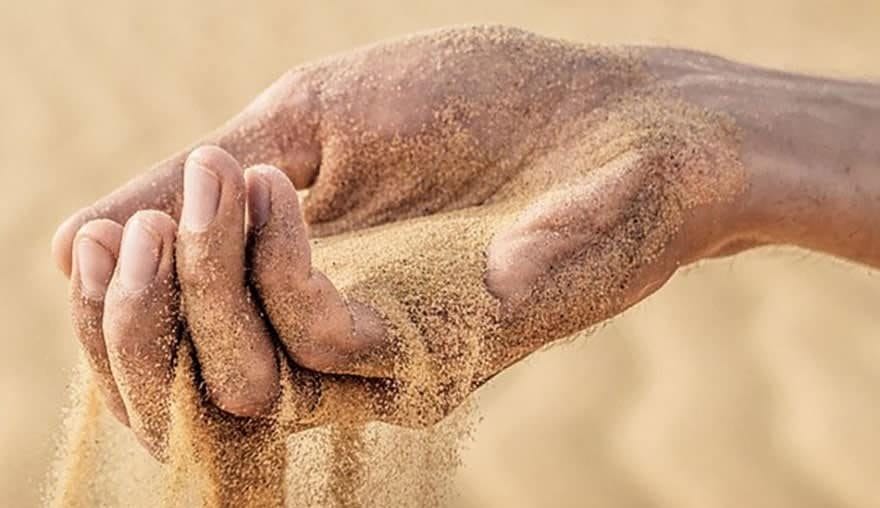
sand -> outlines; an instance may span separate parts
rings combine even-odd
[[[17,122],[4,124],[0,153],[5,212],[0,219],[0,234],[9,246],[3,253],[0,315],[6,324],[4,354],[0,360],[0,399],[4,408],[18,408],[0,421],[0,492],[11,505],[30,506],[38,502],[77,348],[66,317],[65,286],[44,253],[54,225],[67,212],[96,198],[224,120],[289,65],[380,38],[440,24],[493,19],[582,41],[649,41],[703,48],[763,65],[853,77],[877,75],[875,2],[742,2],[721,8],[712,1],[567,4],[545,3],[539,8],[489,2],[451,2],[436,7],[380,3],[351,15],[356,5],[334,1],[312,10],[286,4],[260,10],[210,3],[215,15],[198,14],[205,6],[143,7],[93,2],[68,10],[36,6],[4,9],[1,53],[9,64],[0,70],[3,110]],[[456,480],[457,506],[533,506],[551,498],[561,506],[721,506],[746,504],[772,506],[874,505],[879,452],[876,434],[877,318],[880,281],[863,270],[799,253],[757,252],[730,262],[711,264],[673,280],[662,292],[590,339],[541,353],[497,378],[480,393],[482,418]],[[155,485],[137,465],[144,458],[125,433],[116,437],[133,456],[121,487]],[[97,432],[110,437],[114,422],[99,420]]]

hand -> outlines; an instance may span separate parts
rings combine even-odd
[[[546,338],[564,335],[571,324],[593,319],[609,299],[596,293],[592,303],[570,308],[586,314],[560,318],[558,310],[584,291],[559,295],[557,283],[548,290],[530,292],[514,313],[504,312],[484,286],[483,248],[499,230],[509,237],[521,222],[534,229],[545,206],[558,198],[558,191],[545,194],[536,203],[530,192],[515,192],[494,204],[363,231],[340,237],[313,252],[294,188],[283,173],[265,165],[246,170],[219,147],[194,150],[186,162],[183,210],[179,229],[168,215],[157,211],[139,211],[122,227],[108,220],[90,221],[78,232],[72,281],[75,324],[112,412],[159,456],[166,437],[175,351],[183,317],[210,399],[225,411],[242,416],[258,416],[272,409],[283,384],[290,393],[281,399],[297,406],[286,414],[297,428],[331,422],[333,405],[345,404],[357,418],[424,426],[441,418],[479,385],[515,359],[546,343]],[[623,207],[631,205],[627,178],[617,181],[622,173],[638,170],[639,160],[627,158],[595,171],[595,179],[572,188],[588,199],[596,191],[621,194]],[[599,267],[579,266],[568,272],[607,292],[622,275],[608,268],[616,261],[596,252]],[[533,249],[542,247],[542,238],[532,244],[527,231],[519,238]],[[272,332],[279,338],[286,355],[275,355]],[[516,259],[501,240],[499,259]],[[416,403],[410,412],[391,411],[403,403]],[[336,286],[317,267],[326,267],[340,284]],[[416,392],[421,401],[399,400]],[[549,309],[555,319],[551,324],[543,318]]]
[[[313,253],[295,190],[282,171],[263,165],[244,172],[233,158],[217,147],[194,150],[186,162],[183,209],[179,231],[171,217],[159,211],[139,211],[122,227],[106,219],[88,222],[77,235],[72,286],[75,325],[111,410],[158,456],[164,446],[175,351],[183,317],[209,398],[223,410],[241,416],[258,416],[272,409],[286,383],[289,423],[297,428],[331,422],[340,416],[331,408],[344,404],[355,418],[425,426],[443,417],[474,389],[515,360],[548,342],[620,311],[631,291],[644,292],[643,274],[666,270],[667,259],[657,255],[672,244],[680,203],[669,198],[657,174],[668,162],[627,152],[561,186],[517,188],[487,205],[365,230],[333,239]],[[275,355],[272,333],[280,339],[285,355]],[[341,283],[335,286],[318,267],[326,268]],[[390,410],[409,403],[403,412]],[[414,394],[421,400],[400,400]]]
[[[649,86],[631,55],[559,43],[515,30],[493,28],[431,33],[292,71],[213,137],[244,164],[273,161],[296,186],[311,186],[302,213],[311,235],[320,236],[398,220],[394,240],[421,247],[418,263],[407,248],[389,254],[389,230],[370,230],[335,244],[336,253],[344,242],[363,257],[325,264],[344,275],[335,282],[313,269],[297,200],[276,174],[248,177],[250,196],[270,183],[275,221],[256,229],[251,265],[258,299],[249,290],[245,259],[243,182],[239,163],[216,149],[199,150],[189,158],[191,167],[207,169],[209,177],[183,181],[183,153],[67,221],[55,238],[56,253],[64,268],[72,231],[79,229],[72,281],[75,324],[112,410],[147,443],[161,442],[164,418],[154,410],[167,395],[171,353],[179,328],[172,258],[176,217],[182,217],[177,243],[177,271],[187,325],[211,401],[232,415],[253,416],[267,412],[279,393],[279,369],[268,330],[276,331],[300,376],[307,371],[409,382],[400,355],[446,356],[461,370],[422,422],[436,420],[499,370],[544,344],[611,317],[658,287],[673,271],[719,241],[707,227],[742,186],[725,129],[694,120],[695,112],[656,105],[651,117],[640,118],[627,97],[637,86]],[[430,224],[403,219],[457,210]],[[330,377],[356,391],[369,389],[371,383]],[[187,219],[198,211],[217,210],[214,221]],[[256,301],[264,305],[269,322],[264,323]],[[216,204],[197,204],[213,194]],[[251,217],[267,216],[252,206]],[[192,194],[182,200],[181,185]],[[441,63],[430,56],[444,51]]]
[[[355,391],[371,384],[363,379],[403,379],[406,373],[377,358],[399,358],[399,349],[419,343],[431,351],[434,327],[450,333],[451,340],[479,337],[481,362],[463,365],[454,390],[435,406],[440,416],[472,389],[531,350],[615,315],[657,289],[680,265],[778,240],[806,244],[817,235],[784,236],[777,225],[786,183],[767,177],[769,168],[796,155],[770,151],[760,134],[761,115],[742,106],[754,82],[741,85],[738,76],[763,77],[760,71],[704,55],[670,50],[607,50],[571,45],[504,28],[445,30],[373,47],[290,72],[226,126],[210,137],[246,165],[264,161],[277,165],[297,187],[311,187],[301,212],[311,236],[354,231],[354,236],[330,240],[324,265],[318,247],[310,252],[329,276],[306,277],[303,235],[293,234],[273,256],[253,255],[250,261],[269,323],[258,320],[246,286],[243,240],[217,243],[217,261],[203,248],[189,258],[179,245],[199,245],[182,229],[178,240],[180,285],[199,361],[236,366],[205,380],[212,399],[229,412],[248,416],[264,412],[277,393],[278,367],[264,337],[270,327],[277,331],[295,364],[328,373],[359,375],[361,380],[328,376]],[[155,349],[167,350],[175,323],[172,304],[154,307],[116,302],[112,282],[105,297],[81,281],[108,282],[121,226],[91,218],[107,217],[121,224],[139,209],[155,208],[171,215],[139,214],[134,218],[153,221],[154,237],[162,237],[154,294],[168,294],[173,272],[163,264],[182,202],[184,152],[74,217],[61,227],[54,243],[57,260],[67,270],[74,233],[102,240],[111,261],[101,261],[91,243],[76,241],[84,277],[74,273],[75,319],[96,371],[103,374],[111,407],[126,409],[124,393],[112,394],[114,370],[110,365],[111,336],[140,336]],[[417,262],[391,246],[402,236],[421,248]],[[218,337],[229,336],[227,330],[237,330],[247,347],[224,349]],[[215,309],[202,309],[193,294],[208,291],[221,301]],[[223,188],[237,189],[227,163],[215,167]],[[221,270],[213,285],[197,282],[205,263]],[[474,323],[465,319],[472,310],[455,305],[478,297],[482,311]],[[719,75],[739,84],[714,95],[707,88]],[[879,251],[864,241],[845,244],[859,249],[842,255],[875,254]],[[366,254],[356,261],[333,256],[346,246]],[[442,212],[442,221],[405,220]],[[361,231],[363,227],[396,221],[397,225]],[[308,317],[290,307],[293,301],[304,304]],[[714,112],[730,113],[741,129]],[[113,327],[136,329],[138,334],[116,332]],[[298,220],[289,219],[287,230],[297,231]],[[224,225],[232,232],[244,219]],[[458,255],[462,264],[447,263]],[[145,325],[138,316],[152,316]]]

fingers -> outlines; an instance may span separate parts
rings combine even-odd
[[[71,277],[71,294],[72,318],[75,331],[110,412],[126,425],[129,421],[123,400],[118,390],[110,367],[102,325],[106,292],[116,265],[123,231],[122,226],[109,220],[97,220],[89,222],[80,228],[76,236]]]
[[[184,157],[180,155],[162,162],[145,174],[131,181],[92,205],[78,211],[62,223],[56,231],[52,241],[52,256],[59,268],[66,274],[70,274],[71,266],[71,243],[76,233],[82,225],[92,220],[103,218],[123,224],[138,210],[154,209],[163,211],[174,217],[179,216],[180,204],[180,194],[182,187],[181,168]]]
[[[183,306],[203,378],[210,398],[221,409],[239,416],[256,416],[265,412],[271,407],[279,391],[278,368],[271,339],[245,283],[245,256],[244,223],[245,190],[241,167],[229,154],[216,147],[203,147],[194,151],[186,161],[183,206],[177,246],[177,269]]]
[[[155,211],[137,212],[127,223],[123,234],[116,272],[107,291],[103,325],[109,363],[133,431],[140,441],[157,457],[161,457],[165,444],[172,377],[173,353],[177,338],[178,308],[177,295],[174,283],[174,239],[177,225],[167,214]]]
[[[378,315],[367,306],[354,302],[346,302],[330,280],[311,266],[311,251],[295,188],[280,170],[267,166],[248,169],[245,175],[253,234],[251,250],[252,276],[270,321],[290,356],[301,366],[326,373],[345,374],[373,377],[390,376],[393,352],[387,341],[383,323]]]
[[[194,146],[211,144],[221,146],[244,164],[271,163],[283,169],[300,187],[306,187],[314,180],[320,160],[320,148],[316,139],[317,105],[308,76],[302,72],[290,72],[265,91],[245,110],[215,132],[207,136]],[[72,249],[74,237],[82,225],[94,219],[105,218],[124,224],[132,214],[140,210],[153,209],[162,211],[177,219],[181,210],[183,185],[183,165],[192,148],[190,148],[158,164],[144,174],[128,183],[91,205],[76,212],[59,227],[52,240],[52,255],[60,269],[68,276],[71,271]]]

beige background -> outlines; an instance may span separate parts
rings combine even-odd
[[[138,2],[60,1],[50,5],[0,0],[0,331],[0,505],[35,506],[66,399],[65,390],[77,349],[67,319],[65,283],[48,260],[48,243],[56,223],[66,214],[98,197],[221,122],[288,67],[307,60],[391,35],[451,23],[499,21],[562,37],[595,42],[646,42],[694,47],[769,66],[847,77],[880,77],[880,2],[873,0],[623,1],[544,1],[529,5],[507,1],[382,2]],[[867,269],[793,251],[764,251],[702,267],[679,276],[648,301],[593,336],[540,353],[507,372],[480,393],[484,415],[458,481],[463,506],[792,506],[880,506],[880,278]]]

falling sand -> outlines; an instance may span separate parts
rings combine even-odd
[[[481,199],[480,206],[443,203],[437,213],[312,240],[313,262],[347,298],[369,303],[385,320],[396,345],[392,381],[369,381],[353,377],[321,375],[295,367],[279,348],[282,391],[274,413],[263,419],[235,419],[205,402],[190,340],[183,336],[177,351],[173,396],[167,409],[170,431],[165,464],[159,465],[104,409],[95,383],[84,373],[75,387],[76,398],[50,501],[57,506],[428,506],[444,505],[458,460],[458,450],[473,425],[466,397],[500,370],[553,339],[561,339],[607,319],[629,305],[625,292],[677,237],[686,214],[696,206],[735,195],[743,186],[736,153],[737,136],[727,120],[681,103],[670,93],[650,86],[630,87],[558,129],[552,147],[534,138],[513,177],[470,182]],[[604,213],[585,230],[560,229],[562,235],[590,235],[591,240],[540,280],[529,295],[529,307],[506,313],[485,286],[487,247],[537,203]],[[649,83],[636,55],[622,51],[585,47],[529,36],[524,47],[569,55],[584,53],[611,70],[615,83]],[[449,123],[458,151],[478,150],[468,125],[455,124],[460,115],[453,115]],[[476,34],[494,44],[524,37],[521,32],[490,28]],[[421,151],[431,147],[430,139],[415,139],[394,149]],[[470,113],[491,117],[506,106],[499,100]],[[545,76],[548,83],[562,82],[568,67],[544,64],[557,75]],[[528,52],[519,47],[525,68],[530,64]],[[501,146],[499,152],[518,150],[514,146]],[[456,104],[465,111],[477,105]],[[314,201],[313,210],[328,205]],[[451,38],[444,31],[433,36]]]

